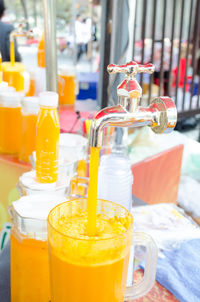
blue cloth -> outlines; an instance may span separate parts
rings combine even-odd
[[[161,258],[158,259],[157,266],[156,280],[171,292],[181,302],[200,302],[200,239],[196,240],[187,241],[181,244],[179,248],[164,252],[165,258],[161,259]]]

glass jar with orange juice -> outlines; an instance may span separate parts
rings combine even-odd
[[[76,99],[76,96],[78,88],[78,83],[77,83],[75,67],[71,66],[60,66],[58,69],[58,84],[59,100],[59,104],[61,105],[65,105],[69,107],[73,107]]]
[[[26,93],[28,92],[30,84],[30,76],[28,72],[26,71],[25,70],[25,65],[19,62],[14,62],[14,64],[13,64],[10,62],[3,62],[2,65],[2,67],[3,81],[7,82],[9,86],[13,87],[18,91]]]
[[[59,140],[59,134],[60,130],[58,113],[57,109],[58,103],[58,94],[50,91],[42,92],[39,96],[40,110],[38,116],[36,128],[36,177],[38,182],[45,183],[53,183],[57,181],[58,177],[58,162]]]
[[[4,92],[0,92],[0,153],[7,154],[18,154],[20,149],[21,124],[21,102],[22,96],[20,93],[12,91],[6,91]]]
[[[11,233],[11,302],[39,302],[50,301],[50,295],[49,272],[48,259],[47,230],[46,219],[51,208],[63,201],[63,197],[51,193],[46,195],[38,195],[22,197],[17,201],[13,202],[12,206],[8,209],[13,222]]]
[[[39,99],[36,97],[25,97],[22,101],[22,106],[21,110],[22,116],[21,137],[19,159],[24,162],[30,162],[29,157],[35,149],[36,147],[36,125],[39,109]]]

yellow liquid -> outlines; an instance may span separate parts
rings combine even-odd
[[[22,63],[16,62],[15,62],[13,66],[11,62],[3,62],[2,65],[3,81],[7,82],[9,86],[15,87],[16,91],[23,91],[24,89],[24,81],[23,72],[25,71],[25,67]]]
[[[38,181],[42,183],[52,183],[57,181],[58,175],[58,160],[59,138],[59,133],[60,129],[59,124],[59,119],[57,109],[52,107],[41,107],[39,113],[37,122],[36,143],[36,176]]]
[[[14,41],[10,41],[10,60],[12,65],[14,66],[15,62],[15,50]]]
[[[97,198],[98,178],[99,157],[100,148],[91,147],[90,152],[89,176],[89,180],[88,195],[87,204],[88,220],[87,231],[89,236],[94,236],[96,233],[96,224]]]
[[[21,108],[19,107],[11,108],[13,107],[0,107],[0,152],[6,154],[18,154],[20,149],[20,144],[21,124]]]
[[[63,75],[59,75],[58,77],[59,79],[58,84],[59,102],[60,105],[73,105],[75,102],[75,76]]]
[[[11,237],[11,302],[50,302],[50,288],[49,277],[48,254],[48,248],[47,241],[43,241],[32,239],[19,239],[12,230]]]
[[[53,231],[48,225],[49,241],[51,284],[51,302],[84,302],[120,302],[124,301],[124,297],[127,274],[129,257],[129,252],[131,243],[132,233],[128,231],[132,220],[127,217],[107,217],[103,214],[98,214],[96,221],[96,236],[92,237],[88,237],[87,232],[87,213],[85,212],[78,214],[79,206],[75,209],[70,207],[72,215],[65,212],[65,206],[61,206],[50,221],[54,227]]]
[[[38,48],[37,57],[38,63],[38,67],[45,68],[45,47],[44,34],[43,34],[39,43]]]
[[[36,146],[36,129],[37,115],[35,114],[31,114],[27,115],[22,115],[22,120],[21,137],[20,150],[19,154],[19,158],[20,160],[28,163],[30,162],[29,157],[35,150]]]

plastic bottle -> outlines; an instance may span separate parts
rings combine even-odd
[[[52,183],[57,181],[58,175],[58,162],[59,140],[59,133],[60,129],[59,124],[59,119],[57,110],[58,102],[58,93],[48,91],[40,93],[39,98],[40,109],[37,122],[36,131],[36,177],[38,182],[45,183]]]
[[[6,92],[0,92],[0,152],[4,154],[19,154],[20,144],[21,121],[21,102],[22,96],[20,93],[16,92],[8,91],[4,91]],[[12,90],[11,86],[10,89],[8,90]]]
[[[19,159],[24,162],[30,162],[29,157],[35,149],[36,145],[36,125],[39,109],[39,102],[38,98],[34,97],[26,97],[22,102],[22,120],[21,137],[20,150],[19,155]]]
[[[37,57],[38,61],[38,67],[45,68],[45,48],[44,33],[43,33],[40,41],[38,47]]]

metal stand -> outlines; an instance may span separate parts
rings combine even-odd
[[[57,56],[56,35],[56,7],[55,5],[56,1],[54,0],[43,0],[44,21],[45,43],[45,50],[46,72],[46,89],[50,91],[54,91],[57,92]]]

